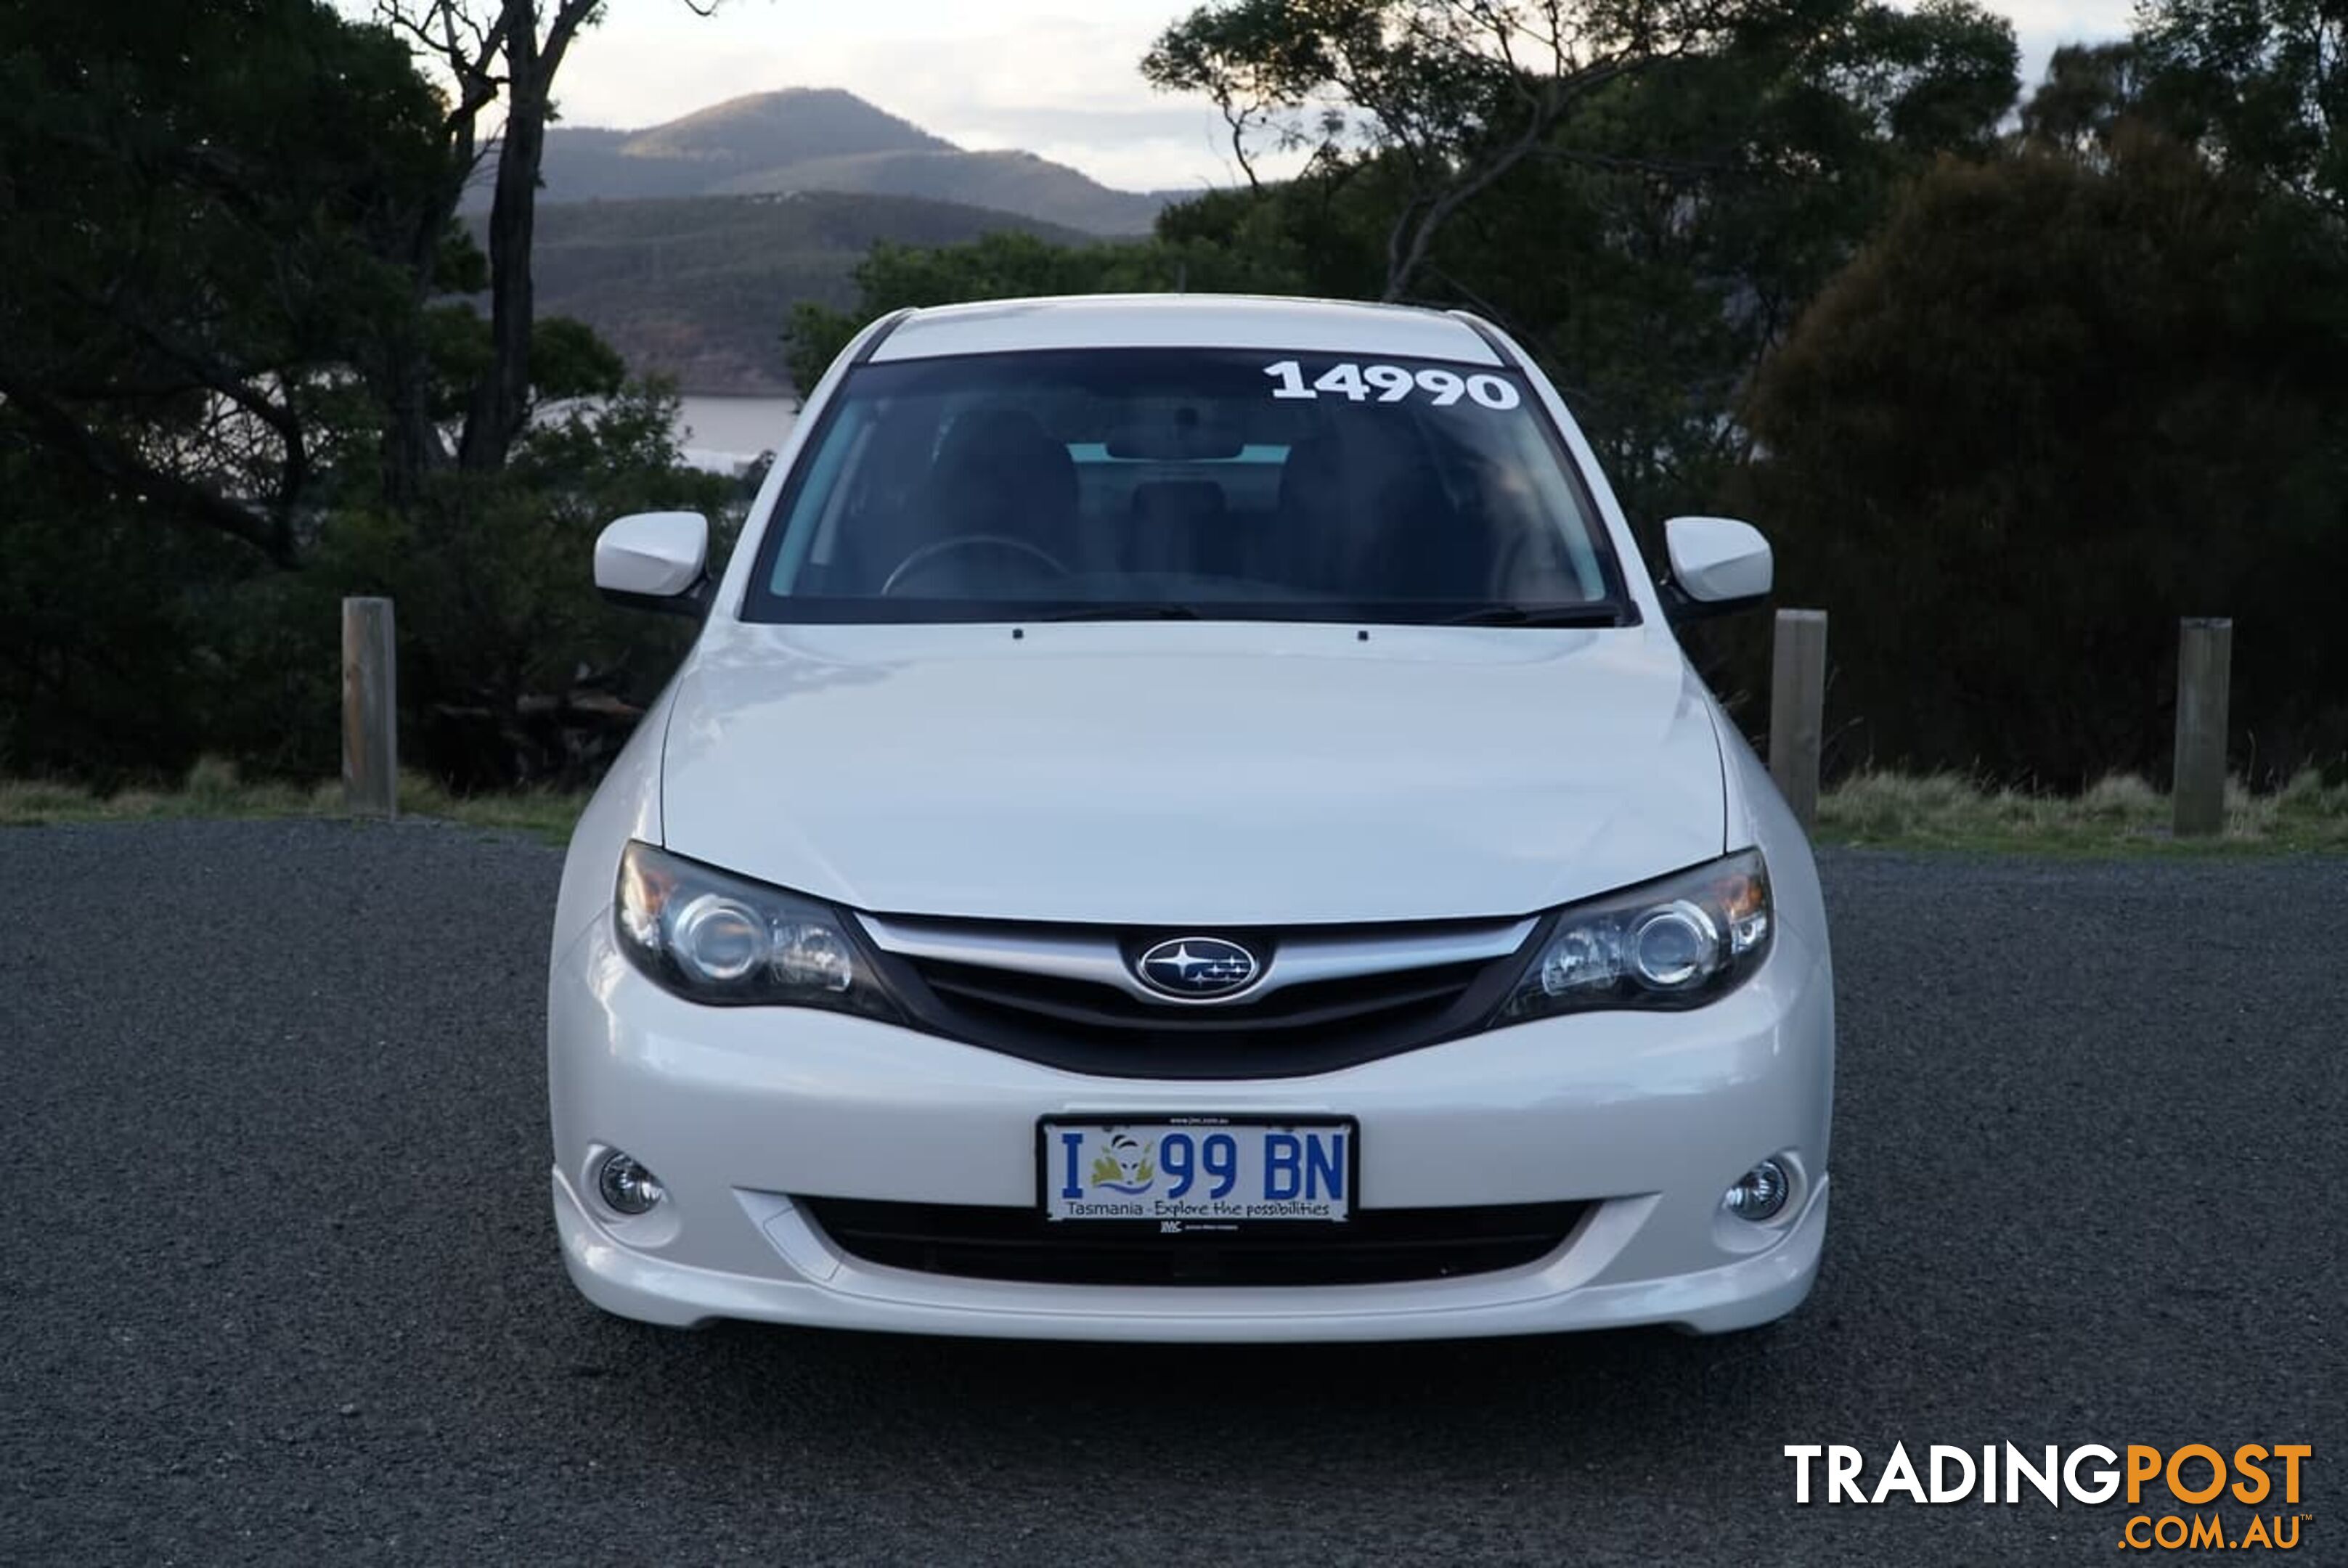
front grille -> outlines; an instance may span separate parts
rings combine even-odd
[[[1359,1211],[1343,1225],[1277,1221],[1248,1232],[1164,1235],[1149,1223],[1045,1221],[1035,1209],[803,1197],[796,1200],[842,1252],[868,1263],[926,1273],[1022,1283],[1098,1285],[1303,1286],[1422,1281],[1493,1272],[1537,1262],[1563,1245],[1590,1205],[1581,1203]]]
[[[1179,1079],[1272,1078],[1327,1071],[1468,1033],[1488,1019],[1521,967],[1524,942],[1497,955],[1282,984],[1259,999],[1200,1006],[1170,1005],[1097,979],[1022,968],[1015,954],[996,955],[989,962],[877,948],[870,955],[916,1024],[938,1033],[1075,1071],[1130,1077]],[[1137,951],[1150,934],[1062,927],[1047,936],[1076,930],[1110,950]],[[1277,951],[1279,933],[1244,932],[1258,951]],[[1382,930],[1366,927],[1365,940],[1376,940]]]
[[[1145,1049],[1237,1033],[1261,1037],[1277,1035],[1282,1046],[1305,1048],[1334,1036],[1357,1036],[1363,1030],[1423,1024],[1440,1017],[1473,980],[1480,964],[1392,972],[1289,987],[1259,1002],[1205,1009],[1175,1009],[1146,1002],[1108,987],[1013,970],[934,961],[916,961],[931,991],[958,1006],[1002,1023],[1076,1035],[1121,1030]]]

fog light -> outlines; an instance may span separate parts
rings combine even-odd
[[[1764,1160],[1728,1188],[1724,1197],[1724,1205],[1731,1214],[1757,1224],[1775,1217],[1784,1207],[1791,1192],[1790,1175],[1785,1167],[1775,1160]]]
[[[597,1189],[603,1202],[613,1210],[623,1215],[643,1214],[662,1201],[664,1193],[651,1171],[623,1153],[614,1151],[602,1157],[597,1171]]]

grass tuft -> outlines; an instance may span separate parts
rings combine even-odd
[[[183,793],[188,802],[195,805],[233,807],[244,802],[245,792],[233,762],[214,756],[201,757],[190,769],[183,783]]]
[[[469,795],[453,794],[438,781],[422,774],[403,771],[400,785],[401,806],[405,814],[446,818],[471,825],[530,832],[556,843],[566,842],[586,801],[586,794],[535,789]],[[339,810],[339,785],[334,804]]]
[[[2087,788],[2079,798],[2078,806],[2085,815],[2098,820],[2127,820],[2159,814],[2166,800],[2143,776],[2129,773],[2104,776]]]
[[[2234,780],[2228,784],[2224,832],[2215,838],[2179,839],[2173,834],[2171,800],[2137,774],[2109,774],[2075,797],[1983,785],[1947,774],[1921,777],[1875,773],[1858,774],[1822,794],[1816,836],[1822,843],[1899,848],[2082,855],[2348,852],[2348,786],[2327,786],[2312,770],[2299,774],[2281,789],[2259,795]]]

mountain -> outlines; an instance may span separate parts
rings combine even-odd
[[[551,202],[539,207],[532,261],[537,310],[582,319],[614,345],[634,372],[673,374],[687,393],[777,395],[791,391],[781,335],[791,303],[803,299],[845,308],[856,301],[850,271],[877,240],[927,247],[963,243],[994,231],[1017,230],[1065,243],[1083,242],[1088,235],[1013,213],[905,196],[812,190],[789,194]]]
[[[848,190],[957,200],[1104,235],[1146,234],[1169,198],[1164,193],[1130,193],[1106,189],[1076,170],[1030,152],[1011,150],[971,151],[950,148],[942,149],[865,152],[808,159],[730,179],[718,190],[751,193],[792,191]]]
[[[952,151],[953,145],[839,88],[797,88],[736,97],[630,136],[628,145],[634,156],[747,169],[772,167],[803,159],[880,151]]]
[[[1023,151],[967,151],[840,89],[794,88],[735,98],[644,130],[554,127],[548,133],[542,171],[544,205],[620,199],[833,191],[932,199],[989,208],[1103,236],[1141,234],[1176,192],[1126,192],[1104,187],[1075,169]],[[485,210],[489,193],[484,184],[470,192],[469,206]]]

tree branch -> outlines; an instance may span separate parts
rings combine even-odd
[[[0,395],[6,410],[26,420],[55,448],[69,455],[98,477],[160,501],[169,510],[252,546],[277,567],[291,569],[298,563],[291,528],[284,516],[270,517],[151,465],[123,442],[93,430],[39,389],[9,378],[0,378]]]
[[[1223,116],[1229,128],[1234,159],[1251,191],[1260,192],[1262,188],[1246,145],[1246,119],[1244,116],[1234,116],[1227,111]]]
[[[541,93],[556,74],[566,53],[580,28],[593,15],[602,0],[561,0],[554,20],[550,26],[547,39],[538,51],[538,86]]]
[[[114,308],[111,301],[94,293],[73,280],[49,274],[49,282],[62,292],[111,320],[187,374],[193,386],[217,394],[276,432],[292,449],[301,446],[304,435],[299,421],[290,409],[268,400],[240,374],[226,367],[219,360],[174,339],[145,321],[127,315]]]

